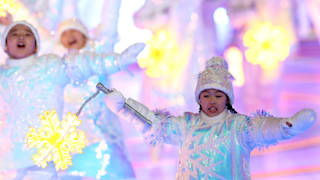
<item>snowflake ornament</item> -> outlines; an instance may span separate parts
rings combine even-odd
[[[76,128],[82,123],[75,114],[68,113],[64,119],[60,122],[57,114],[55,110],[51,111],[46,111],[42,114],[40,114],[40,119],[41,127],[36,129],[34,128],[30,128],[26,136],[26,144],[28,148],[38,148],[36,155],[35,153],[32,158],[36,165],[40,166],[44,169],[47,165],[47,162],[53,161],[55,164],[56,170],[62,170],[67,169],[68,165],[72,165],[72,157],[70,153],[82,153],[82,149],[86,146],[86,137],[84,132]]]
[[[276,69],[281,61],[284,61],[289,55],[293,37],[291,36],[289,31],[284,27],[275,25],[270,22],[258,22],[255,24],[246,31],[243,37],[243,43],[247,50],[245,51],[245,55],[248,61],[253,64],[258,64],[264,69],[269,70]]]

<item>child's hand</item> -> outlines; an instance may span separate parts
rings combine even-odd
[[[125,103],[125,99],[121,92],[117,91],[116,89],[112,89],[112,92],[107,94],[106,95],[106,103],[110,110],[114,112],[115,113],[119,112],[123,107]]]
[[[290,134],[295,135],[297,135],[303,132],[312,126],[316,119],[316,115],[314,111],[310,109],[303,109],[295,114],[295,115],[285,122],[290,133]]]
[[[137,43],[130,46],[124,51],[119,55],[118,60],[119,64],[122,69],[127,68],[127,66],[136,62],[137,60],[137,58],[136,58],[140,52],[144,49],[145,45],[144,43]]]
[[[11,14],[8,12],[6,12],[6,16],[0,16],[0,24],[6,25],[7,26],[12,23],[13,19]]]

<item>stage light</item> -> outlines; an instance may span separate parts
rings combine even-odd
[[[235,77],[235,81],[232,83],[236,86],[243,86],[245,82],[245,78],[243,68],[243,58],[241,50],[239,48],[232,46],[234,47],[230,47],[224,52],[224,56],[228,62],[229,66],[229,70],[233,77]]]
[[[230,22],[229,15],[228,17],[227,12],[225,8],[221,7],[220,7],[216,9],[213,14],[213,18],[216,24],[221,25],[228,25]]]

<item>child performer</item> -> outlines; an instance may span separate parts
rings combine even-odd
[[[0,66],[0,98],[2,103],[0,108],[7,107],[5,113],[1,118],[1,122],[6,122],[7,126],[2,128],[2,132],[0,132],[0,139],[7,139],[6,143],[1,142],[1,146],[6,146],[7,152],[0,152],[0,170],[5,179],[7,179],[6,172],[16,171],[16,179],[22,179],[26,178],[33,179],[55,179],[57,175],[54,167],[49,165],[47,169],[43,170],[37,167],[31,159],[31,156],[36,152],[32,149],[26,149],[25,144],[25,137],[30,127],[38,128],[40,125],[39,114],[44,111],[56,109],[57,112],[61,119],[63,104],[63,90],[65,85],[70,82],[70,77],[76,77],[80,83],[80,75],[84,80],[94,74],[103,75],[107,75],[121,69],[134,62],[136,54],[133,57],[129,56],[124,57],[120,56],[116,58],[112,55],[91,56],[90,61],[84,58],[79,61],[76,54],[67,61],[64,61],[56,55],[49,54],[41,56],[36,55],[40,47],[40,39],[36,29],[30,24],[25,21],[18,21],[8,25],[2,35],[1,42],[2,46],[9,57],[6,61],[6,65]]]
[[[251,179],[249,165],[251,151],[255,148],[263,148],[273,144],[277,144],[281,140],[288,139],[305,131],[315,122],[316,118],[315,112],[310,109],[303,109],[290,118],[280,118],[260,113],[253,117],[237,113],[232,107],[234,100],[234,94],[231,80],[232,76],[227,69],[227,64],[224,59],[218,57],[214,57],[207,61],[206,69],[199,75],[195,93],[196,102],[201,106],[198,114],[186,112],[183,116],[178,117],[168,116],[153,112],[143,105],[131,99],[125,99],[119,91],[115,90],[107,96],[107,103],[110,109],[122,116],[135,121],[139,128],[144,132],[148,132],[154,143],[165,143],[178,144],[180,147],[180,151],[177,176],[178,180],[193,179],[223,179],[227,180],[236,179],[247,180]]]
[[[89,141],[87,146],[82,154],[77,154],[73,156],[73,164],[62,177],[70,179],[72,175],[75,179],[78,176],[105,179],[123,179],[134,178],[135,176],[132,166],[127,156],[120,122],[117,116],[107,108],[104,95],[101,93],[97,96],[86,105],[79,117],[82,121],[80,129],[85,131]],[[61,23],[58,29],[57,35],[66,52],[65,57],[66,61],[68,61],[70,56],[72,57],[74,53],[78,54],[77,59],[79,61],[87,56],[95,53],[95,48],[97,48],[95,42],[90,40],[86,27],[77,19],[69,19]],[[84,83],[75,86],[71,84],[67,85],[64,91],[64,112],[76,112],[79,107],[84,100],[89,98],[96,90],[96,83],[101,82],[109,87],[109,76],[103,76],[93,75]],[[136,45],[130,46],[122,55],[122,57],[135,52]],[[88,62],[89,61],[91,56],[89,56]]]

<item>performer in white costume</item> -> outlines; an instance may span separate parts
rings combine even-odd
[[[121,179],[134,178],[135,176],[132,166],[127,156],[122,133],[121,124],[117,116],[107,108],[104,94],[99,94],[86,105],[79,117],[83,121],[80,129],[86,132],[89,141],[87,146],[82,154],[73,155],[73,164],[62,177],[66,179],[80,177],[88,177],[102,179]],[[63,46],[65,54],[65,60],[69,62],[69,58],[74,59],[72,54],[77,54],[77,61],[82,61],[83,55],[87,55],[89,62],[91,56],[94,57],[98,44],[90,39],[86,28],[78,19],[70,19],[61,23],[58,29],[57,36]],[[96,85],[99,81],[110,88],[109,76],[103,75],[104,76],[93,75],[86,81],[78,85],[69,84],[65,87],[64,94],[64,112],[76,112],[79,108],[81,104],[96,92]],[[139,43],[131,46],[119,56],[131,56],[140,52],[143,45]],[[125,67],[121,70],[127,69]]]
[[[232,106],[234,99],[233,87],[231,81],[232,77],[227,68],[227,64],[225,60],[219,57],[214,57],[207,61],[206,69],[199,75],[195,94],[196,102],[200,105],[200,109],[199,113],[193,113],[187,112],[182,116],[176,117],[150,111],[147,107],[130,98],[126,100],[121,93],[113,88],[113,93],[107,94],[107,104],[110,109],[118,114],[122,117],[134,122],[137,126],[149,139],[153,143],[165,143],[176,144],[180,146],[180,151],[177,176],[179,180],[191,179],[230,180],[250,180],[250,153],[255,148],[263,148],[277,143],[281,140],[288,139],[305,131],[315,122],[316,118],[315,112],[310,109],[304,109],[298,112],[290,118],[280,118],[271,116],[264,112],[260,112],[252,117],[240,114],[235,111]]]
[[[39,114],[47,110],[51,110],[55,109],[61,118],[63,107],[63,94],[64,86],[71,82],[82,82],[95,74],[108,76],[107,75],[119,70],[136,61],[135,56],[122,56],[102,54],[85,58],[81,55],[82,58],[78,58],[76,53],[66,61],[56,55],[50,54],[40,56],[36,55],[40,47],[40,39],[36,29],[30,24],[24,21],[17,21],[7,26],[2,35],[1,43],[4,50],[9,56],[5,64],[0,67],[0,94],[2,114],[1,119],[1,124],[6,124],[1,129],[0,135],[1,145],[7,151],[1,151],[0,156],[0,173],[5,179],[9,179],[5,172],[16,171],[16,179],[22,179],[26,178],[37,179],[56,179],[56,172],[52,164],[43,170],[37,167],[31,159],[31,157],[36,151],[32,149],[26,149],[25,144],[25,136],[30,127],[38,128],[40,124]],[[74,77],[76,79],[70,80]]]

